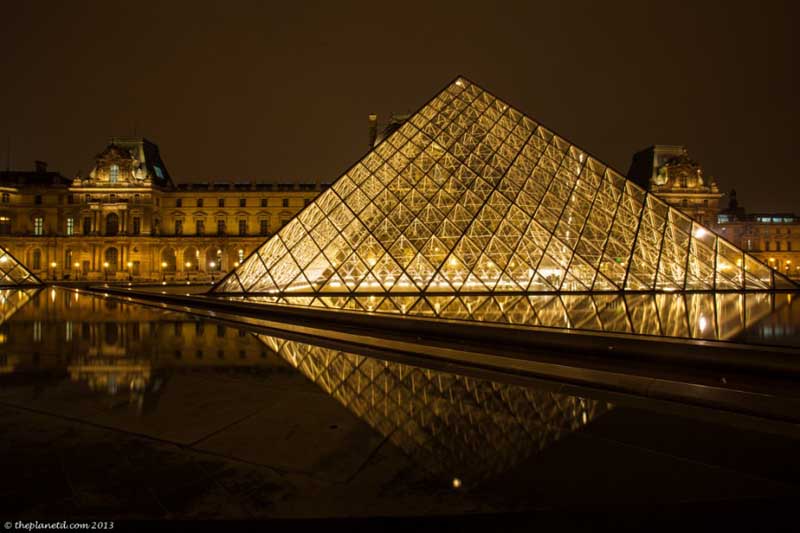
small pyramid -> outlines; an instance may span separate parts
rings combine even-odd
[[[0,247],[0,287],[14,287],[21,286],[42,285],[41,281],[33,274],[28,270],[4,248]]]
[[[461,76],[420,109],[214,287],[212,292],[257,294],[386,293],[620,292],[624,291],[755,290],[796,287],[794,283],[517,110]]]

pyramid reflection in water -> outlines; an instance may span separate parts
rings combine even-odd
[[[584,426],[612,407],[607,403],[568,395],[425,369],[265,335],[258,335],[260,339],[290,364],[409,456],[419,465],[435,475],[448,479],[456,475],[467,483],[473,483],[490,478],[509,470],[530,456]]]
[[[33,274],[29,271],[15,258],[6,250],[0,247],[0,287],[13,287],[27,285],[41,285],[41,281]]]
[[[583,292],[721,290],[764,290],[796,287],[791,281],[711,232],[560,137],[464,78],[458,78],[376,147],[213,289],[216,293],[283,294],[290,292],[313,294],[383,294]]]

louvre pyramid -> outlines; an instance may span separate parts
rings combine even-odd
[[[431,473],[446,477],[456,473],[468,483],[489,479],[510,470],[530,456],[571,433],[579,430],[612,408],[608,403],[564,394],[442,372],[367,357],[356,354],[266,335],[258,335],[259,339],[304,375]]]
[[[764,290],[795,287],[794,283],[736,247],[470,81],[460,76],[405,122],[211,290],[218,293],[445,293],[731,290]]]
[[[41,281],[33,274],[29,271],[6,250],[0,247],[0,287],[18,286],[27,285],[41,285]]]

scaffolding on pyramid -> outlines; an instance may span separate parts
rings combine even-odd
[[[379,144],[212,289],[216,294],[342,294],[469,294],[649,291],[733,291],[795,289],[795,283],[619,174],[606,165],[463,77],[459,77]]]
[[[0,247],[0,287],[38,286],[42,284],[40,280],[26,268],[13,256],[4,248]]]

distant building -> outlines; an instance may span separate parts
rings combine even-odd
[[[628,174],[628,178],[647,190],[657,195],[671,205],[675,206],[700,223],[707,226],[713,226],[719,209],[719,203],[722,195],[713,177],[704,177],[702,168],[697,162],[689,158],[687,149],[683,146],[663,145],[655,145],[634,154]]]
[[[42,279],[105,279],[114,280],[209,279],[216,273],[234,268],[257,246],[289,220],[327,186],[311,183],[204,183],[174,184],[155,143],[142,138],[112,138],[108,146],[98,155],[89,174],[68,179],[38,161],[33,171],[0,171],[0,243]]]
[[[773,268],[793,278],[800,278],[800,243],[794,240],[800,235],[800,218],[792,213],[758,213],[746,214],[745,209],[738,204],[735,190],[730,192],[728,208],[722,209],[720,205],[721,194],[714,178],[706,178],[700,165],[689,157],[686,147],[669,145],[654,145],[635,154],[628,174],[628,178],[680,209],[699,222],[707,226],[739,248],[754,255]]]

